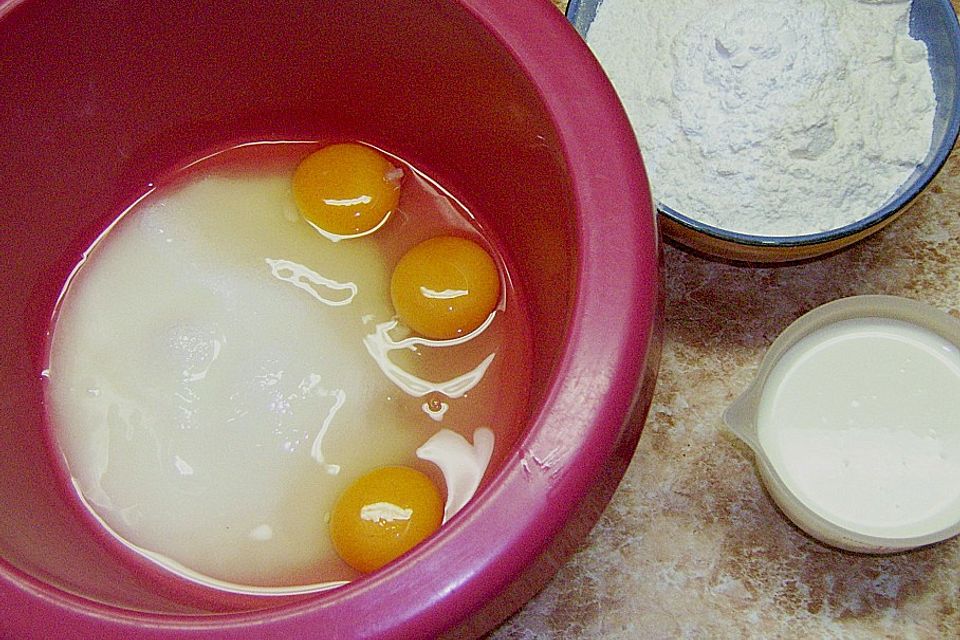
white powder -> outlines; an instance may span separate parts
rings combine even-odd
[[[586,38],[617,89],[636,131],[658,201],[688,216],[719,228],[760,235],[799,235],[833,229],[860,219],[883,205],[926,157],[931,144],[935,99],[925,44],[908,36],[910,0],[682,0],[604,0]]]

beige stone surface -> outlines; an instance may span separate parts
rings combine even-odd
[[[883,557],[860,556],[827,548],[804,535],[779,513],[761,487],[750,451],[721,427],[721,412],[751,380],[766,347],[793,319],[816,306],[843,296],[874,293],[894,294],[925,301],[960,318],[960,154],[955,150],[944,170],[911,210],[883,231],[837,255],[797,265],[768,268],[729,265],[703,259],[669,245],[665,250],[666,332],[662,366],[650,414],[634,460],[614,498],[583,546],[540,595],[488,637],[492,640],[571,638],[631,639],[636,638],[960,638],[960,539],[905,554]]]

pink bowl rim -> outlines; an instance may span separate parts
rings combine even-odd
[[[557,129],[574,185],[575,206],[584,218],[578,229],[580,246],[578,291],[564,352],[544,404],[524,438],[490,487],[427,544],[380,572],[314,598],[262,610],[205,616],[146,613],[117,608],[58,590],[3,563],[0,567],[0,598],[5,599],[4,627],[26,635],[38,629],[57,629],[75,637],[128,638],[179,637],[228,638],[246,632],[257,638],[295,638],[310,629],[337,637],[357,633],[365,637],[431,637],[460,622],[507,587],[548,546],[595,482],[620,440],[656,339],[655,322],[659,296],[659,243],[652,201],[635,136],[616,94],[584,42],[556,8],[544,0],[458,0],[510,53],[540,95]],[[527,495],[522,512],[498,508],[498,495]],[[356,618],[376,611],[358,631]],[[0,9],[0,16],[20,2],[15,1]],[[410,576],[401,583],[395,578],[403,572]],[[473,549],[472,557],[465,557],[463,549]]]

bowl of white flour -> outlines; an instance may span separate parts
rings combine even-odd
[[[694,249],[720,258],[759,262],[793,261],[841,249],[882,228],[904,212],[941,169],[960,132],[960,26],[950,0],[797,0],[775,4],[765,0],[686,0],[663,11],[663,0],[572,0],[566,13],[599,60],[619,94],[641,146],[665,235]]]

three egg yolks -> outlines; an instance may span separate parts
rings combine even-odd
[[[499,270],[488,252],[472,240],[444,235],[419,243],[402,256],[391,277],[391,296],[398,318],[413,331],[429,339],[446,340],[468,334],[482,325],[497,305],[500,294]],[[408,466],[381,467],[359,478],[341,494],[331,513],[330,534],[334,548],[343,561],[359,572],[372,572],[405,553],[438,529],[443,517],[443,499],[432,479]],[[399,204],[401,171],[376,150],[358,143],[332,144],[309,155],[296,168],[292,183],[294,199],[301,214],[312,225],[329,234],[348,237],[365,234],[376,229]]]
[[[353,143],[341,143],[327,146],[309,155],[296,168],[292,182],[294,199],[301,214],[306,220],[327,233],[348,237],[366,233],[376,228],[398,205],[400,194],[400,179],[402,172],[383,155],[370,147]]]
[[[330,532],[333,545],[337,553],[349,566],[364,573],[376,570],[407,552],[438,529],[442,521],[443,503],[440,493],[433,481],[420,471],[404,466],[390,466],[376,469],[359,478],[340,495],[331,513]]]
[[[472,241],[460,237],[442,236],[429,239],[413,247],[398,262],[391,279],[391,298],[399,319],[412,330],[428,338],[442,340],[459,337],[475,330],[485,321],[498,303],[500,292],[500,280],[497,267],[488,252]]]

